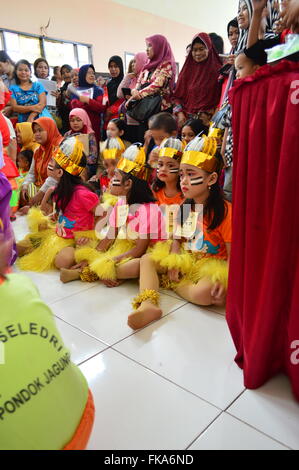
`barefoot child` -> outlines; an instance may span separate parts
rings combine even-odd
[[[134,300],[133,306],[134,312],[128,317],[128,325],[136,330],[161,317],[162,312],[159,306],[159,280],[158,273],[163,275],[163,286],[172,288],[183,298],[197,305],[225,305],[228,272],[227,263],[230,254],[231,234],[231,204],[224,201],[223,196],[218,184],[218,174],[221,167],[221,159],[216,155],[217,149],[217,139],[205,137],[194,138],[185,149],[180,166],[180,177],[182,191],[186,199],[181,208],[177,236],[172,240],[156,244],[152,252],[143,257],[140,264],[140,293]],[[203,208],[203,224],[199,216]]]

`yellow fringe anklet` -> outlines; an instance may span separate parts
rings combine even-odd
[[[133,299],[132,304],[134,310],[137,310],[142,303],[143,302],[147,300],[150,300],[154,305],[158,306],[159,304],[160,295],[157,291],[150,289],[145,289],[144,291],[139,294]]]
[[[99,280],[99,279],[96,273],[92,272],[89,267],[90,266],[87,266],[83,268],[81,273],[80,274],[80,279],[84,282],[95,282]]]

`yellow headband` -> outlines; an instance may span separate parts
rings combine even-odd
[[[70,155],[66,155],[61,149],[64,148],[65,140],[60,147],[59,146],[53,157],[54,159],[59,165],[62,168],[67,172],[75,176],[80,175],[85,168],[79,165],[80,162],[84,153],[84,146],[82,142],[75,136],[75,144],[72,149]]]
[[[105,160],[110,159],[111,159],[115,160],[119,158],[125,150],[125,147],[123,142],[120,138],[116,138],[120,146],[119,148],[115,148],[105,149],[103,150],[102,155]]]
[[[118,169],[126,173],[132,173],[136,175],[141,171],[145,164],[146,158],[145,151],[143,147],[140,147],[138,152],[134,160],[131,160],[123,156],[118,163],[117,168]]]
[[[214,137],[210,137],[202,136],[203,141],[204,139],[202,150],[204,151],[190,150],[184,151],[182,159],[180,164],[188,164],[202,169],[210,173],[218,170],[219,166],[219,161],[217,157],[215,157],[217,150],[217,139]],[[190,147],[190,144],[187,146]]]
[[[177,161],[180,161],[182,154],[183,153],[175,149],[167,147],[163,147],[165,148],[161,148],[159,152],[159,157],[166,157],[173,158]],[[176,157],[178,158],[175,158]]]

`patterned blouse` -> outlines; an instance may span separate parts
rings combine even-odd
[[[161,111],[165,110],[171,107],[170,97],[171,97],[170,81],[173,74],[172,67],[170,62],[163,62],[153,73],[145,69],[139,76],[137,82],[136,88],[139,92],[142,98],[161,92],[162,96],[162,100]],[[142,87],[149,82],[149,85],[143,88]]]

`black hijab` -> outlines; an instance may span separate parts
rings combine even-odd
[[[123,64],[121,57],[117,56],[112,56],[109,61],[108,63],[108,67],[110,66],[111,62],[115,62],[120,69],[120,73],[118,77],[114,78],[111,78],[107,85],[109,101],[109,105],[111,105],[115,103],[118,99],[117,94],[117,90],[119,85],[123,79],[124,75]]]

